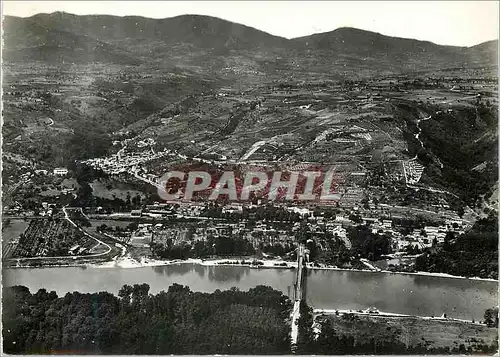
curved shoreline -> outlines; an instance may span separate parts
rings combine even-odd
[[[423,272],[402,272],[385,270],[379,269],[375,270],[351,269],[332,267],[308,267],[309,269],[318,270],[330,270],[349,271],[353,271],[375,273],[397,274],[410,275],[424,276],[444,278],[460,279],[482,281],[499,283],[499,280],[490,278],[471,277],[459,276],[444,273]]]
[[[245,267],[255,269],[297,269],[297,262],[288,262],[280,260],[264,260],[252,258],[228,259],[213,259],[207,260],[190,258],[186,260],[170,260],[142,259],[138,261],[127,256],[109,261],[100,263],[72,264],[61,264],[34,266],[18,266],[4,267],[4,269],[9,269],[28,268],[33,269],[63,267],[80,267],[106,269],[115,268],[127,269],[164,266],[183,264],[196,264],[204,266],[220,266]],[[377,269],[367,269],[341,268],[333,266],[312,266],[312,264],[308,264],[307,268],[311,270],[326,270],[355,272],[374,273],[397,274],[434,277],[443,278],[460,279],[498,283],[500,280],[489,278],[471,277],[457,276],[444,273],[422,272],[402,272]],[[253,260],[264,264],[252,264]],[[286,263],[286,266],[274,265]],[[250,263],[241,264],[242,260]]]
[[[478,321],[454,318],[453,317],[435,316],[413,315],[408,314],[396,313],[379,311],[372,313],[365,310],[345,309],[333,309],[330,308],[326,309],[313,309],[314,318],[324,315],[337,315],[350,314],[366,316],[377,318],[415,318],[424,320],[428,320],[444,322],[452,322],[465,323],[472,324],[480,326],[485,326],[485,324]]]

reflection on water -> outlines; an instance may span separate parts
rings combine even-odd
[[[362,309],[373,306],[382,311],[430,316],[440,316],[444,312],[452,317],[481,320],[486,309],[497,305],[497,283],[460,279],[454,279],[414,275],[326,270],[308,271],[306,294],[307,302],[315,308]],[[244,291],[259,285],[270,286],[292,297],[296,271],[285,269],[252,269],[247,267],[227,266],[205,266],[194,264],[178,264],[174,265],[127,269],[119,268],[96,268],[68,267],[24,269],[3,269],[3,286],[25,285],[33,292],[41,288],[56,291],[60,296],[73,291],[87,292],[108,291],[115,294],[125,283],[130,285],[144,283],[149,284],[151,294],[167,289],[174,283],[189,286],[193,291],[212,292],[217,289],[224,290],[234,287]]]
[[[431,316],[439,316],[445,313],[452,317],[481,319],[485,309],[489,306],[496,306],[497,292],[497,284],[493,282],[474,281],[461,279],[451,279],[413,275],[359,272],[339,271],[317,271],[309,273],[307,299],[314,306],[320,308],[330,308],[349,309],[360,309],[373,306],[383,311]]]
[[[234,282],[239,283],[241,280],[242,276],[249,274],[250,268],[246,267],[241,267],[241,269],[234,269],[234,267],[226,266],[208,266],[208,277],[211,282],[224,283],[230,282]]]
[[[194,270],[199,276],[200,278],[204,278],[206,270],[204,266],[198,264],[194,264],[193,266]]]
[[[497,285],[497,283],[488,281],[474,280],[463,279],[447,278],[449,279],[432,276],[418,275],[407,275],[413,278],[413,283],[419,286],[430,288],[448,286],[446,285],[452,286],[456,289],[463,289],[461,290],[469,289],[473,285],[477,289],[486,289],[492,285]]]
[[[230,266],[205,266],[197,264],[191,264],[188,263],[184,264],[174,264],[166,266],[157,266],[151,267],[156,274],[168,277],[181,277],[187,274],[197,273],[198,277],[203,279],[207,273],[207,275],[210,282],[225,283],[235,282],[236,283],[240,282],[242,277],[249,274],[250,268],[246,267],[239,267],[237,270]]]
[[[189,273],[193,270],[192,265],[193,264],[171,264],[173,265],[163,266],[156,266],[152,267],[154,272],[158,274],[168,276],[166,277],[178,276],[182,276]]]

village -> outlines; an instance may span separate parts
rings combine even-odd
[[[82,207],[85,224],[80,227],[113,244],[121,244],[136,256],[150,259],[170,257],[167,253],[157,256],[158,249],[181,248],[192,252],[198,242],[206,243],[239,239],[246,244],[244,249],[236,248],[232,251],[212,252],[212,257],[223,257],[252,255],[294,261],[297,245],[304,240],[313,242],[321,250],[327,251],[331,249],[328,242],[333,239],[338,246],[355,255],[354,244],[351,240],[354,230],[365,227],[375,236],[385,237],[389,245],[377,259],[412,256],[445,243],[468,230],[471,225],[468,221],[458,217],[455,212],[436,207],[436,211],[422,210],[420,215],[414,212],[407,214],[411,208],[381,203],[375,200],[349,201],[347,205],[341,200],[335,204],[323,205],[281,201],[271,203],[262,199],[256,199],[252,201],[223,203],[210,201],[179,201],[143,203],[131,210],[122,209],[115,211],[109,207]],[[11,220],[28,219],[38,225],[60,220],[63,215],[60,201],[54,201],[54,197],[47,197],[52,199],[42,201],[40,209],[30,212],[18,204],[4,208],[5,217]],[[30,232],[36,228],[28,228],[22,235],[9,240],[3,255],[3,259],[18,259],[24,257],[39,257],[50,256],[50,251],[46,249],[30,255],[30,246],[37,247],[45,243],[34,238]],[[77,239],[65,239],[62,245],[57,243],[59,235],[55,235],[56,239],[51,241],[58,246],[57,251],[60,256],[91,255],[95,250],[90,242],[83,244]],[[62,167],[52,170],[38,170],[32,174],[47,179],[71,181],[71,172]],[[116,163],[127,165],[123,167],[137,168],[139,160],[144,160],[144,155],[130,161],[116,159]],[[77,191],[75,187],[59,190],[60,197],[76,198]],[[127,174],[137,177],[140,170],[126,169]],[[120,169],[115,173],[123,176],[124,170]],[[374,267],[369,263],[363,267],[369,269]],[[104,167],[116,170],[112,164]],[[93,160],[88,164],[105,162]],[[179,257],[193,256],[189,253]],[[406,265],[405,270],[411,269]]]

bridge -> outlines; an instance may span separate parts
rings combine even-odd
[[[304,244],[299,244],[297,251],[297,270],[296,278],[294,284],[294,293],[293,297],[294,301],[294,304],[291,316],[291,338],[292,352],[295,352],[299,334],[299,329],[298,322],[300,318],[300,305],[301,301],[305,299],[306,295],[305,289],[306,283],[306,267],[305,263],[306,259],[306,250]]]

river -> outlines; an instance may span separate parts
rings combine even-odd
[[[453,318],[482,320],[485,309],[497,305],[498,282],[447,278],[441,277],[373,272],[322,270],[309,270],[306,288],[307,302],[315,308],[334,309],[359,309],[373,306],[385,312],[430,316],[440,316],[444,313]],[[56,291],[59,296],[71,291],[90,292],[106,291],[116,294],[123,284],[146,283],[150,285],[150,292],[154,293],[168,289],[169,285],[177,283],[189,286],[193,291],[212,292],[218,289],[223,290],[235,287],[245,291],[260,284],[270,286],[289,295],[293,292],[294,270],[282,269],[257,269],[235,266],[207,266],[187,263],[174,265],[150,267],[130,268],[64,267],[3,269],[3,286],[24,285],[34,292],[41,288]]]

